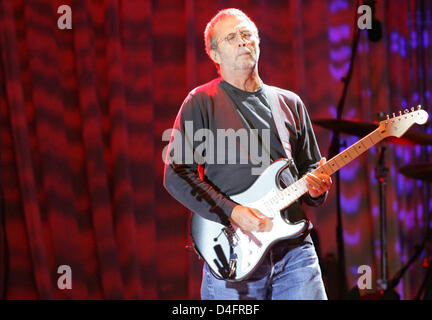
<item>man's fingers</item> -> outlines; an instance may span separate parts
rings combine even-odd
[[[320,195],[322,194],[331,188],[332,182],[331,177],[327,175],[321,174],[317,176],[309,172],[306,176],[308,190],[311,195],[315,197]]]
[[[307,176],[307,180],[311,186],[317,189],[321,188],[321,186],[324,182],[314,175],[312,174],[308,174]]]
[[[250,231],[259,232],[268,231],[272,229],[272,224],[271,219],[266,216],[256,209],[240,205],[239,205],[234,208],[230,218],[234,223],[242,229],[246,231]]]
[[[327,162],[325,157],[323,157],[320,159],[319,166],[322,166]]]
[[[253,231],[255,231],[262,232],[271,230],[272,224],[270,219],[259,211],[260,210],[255,209],[251,209],[251,210],[256,218],[254,221],[255,222],[254,227],[255,227]]]
[[[253,214],[259,219],[262,220],[260,219],[265,219],[266,217],[265,215],[260,212],[260,211],[256,209],[252,209]]]
[[[331,178],[328,176],[321,176],[319,177],[311,173],[309,173],[306,178],[307,178],[308,182],[310,182],[313,186],[318,187],[325,185],[328,186],[332,183]]]

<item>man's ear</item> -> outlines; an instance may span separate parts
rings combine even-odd
[[[215,63],[220,64],[220,57],[219,53],[215,50],[211,49],[213,50],[210,50],[210,55],[212,59]]]

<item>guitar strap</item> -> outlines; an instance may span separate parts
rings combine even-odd
[[[281,140],[282,145],[285,152],[288,160],[292,160],[291,146],[289,140],[289,133],[285,125],[284,120],[284,116],[282,108],[284,107],[280,100],[274,87],[270,86],[264,84],[265,92],[269,101],[270,106],[277,131]]]

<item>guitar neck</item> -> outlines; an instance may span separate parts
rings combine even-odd
[[[366,151],[379,142],[384,139],[384,138],[378,128],[355,143],[331,159],[324,165],[310,172],[316,175],[324,173],[330,176]],[[285,209],[287,207],[297,200],[308,191],[306,178],[303,177],[289,186],[276,195],[274,200],[279,210]]]

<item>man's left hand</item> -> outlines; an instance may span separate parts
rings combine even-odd
[[[330,176],[326,174],[321,174],[315,175],[309,172],[306,176],[308,192],[311,197],[316,198],[320,196],[330,189],[330,188],[332,184],[332,180]],[[321,158],[321,159],[319,163],[319,167],[323,166],[326,162],[326,158],[325,157]]]

